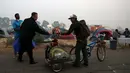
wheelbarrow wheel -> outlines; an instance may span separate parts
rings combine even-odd
[[[56,73],[58,73],[58,72],[62,71],[63,67],[63,64],[61,63],[53,63],[51,66],[52,70]]]

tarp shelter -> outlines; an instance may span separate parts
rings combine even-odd
[[[93,31],[92,37],[97,37],[99,35],[97,34],[104,33],[106,34],[105,39],[105,40],[109,40],[110,38],[111,36],[112,38],[112,31],[108,29],[104,28],[101,28],[97,29],[94,33]]]

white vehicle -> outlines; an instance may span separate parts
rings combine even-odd
[[[0,31],[0,38],[6,38],[11,37],[9,34],[7,29],[5,28],[1,28]]]

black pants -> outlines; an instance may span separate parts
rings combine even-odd
[[[78,65],[80,65],[80,51],[82,50],[84,61],[85,64],[88,64],[88,55],[86,47],[87,45],[87,40],[85,40],[81,42],[79,41],[77,41],[76,46],[75,52],[76,56],[75,64]]]
[[[22,56],[24,52],[27,52],[31,63],[32,62],[34,61],[33,56],[33,48],[34,48],[32,44],[32,40],[30,39],[31,40],[27,39],[22,38],[22,40],[20,37],[20,44],[21,48],[19,52],[19,55],[18,59],[21,60],[22,60]]]

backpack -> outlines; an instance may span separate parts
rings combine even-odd
[[[90,37],[90,30],[86,24],[85,20],[81,20],[79,21],[80,23],[80,28],[81,26],[80,32],[81,30],[81,36],[84,38],[88,38],[89,35]]]

